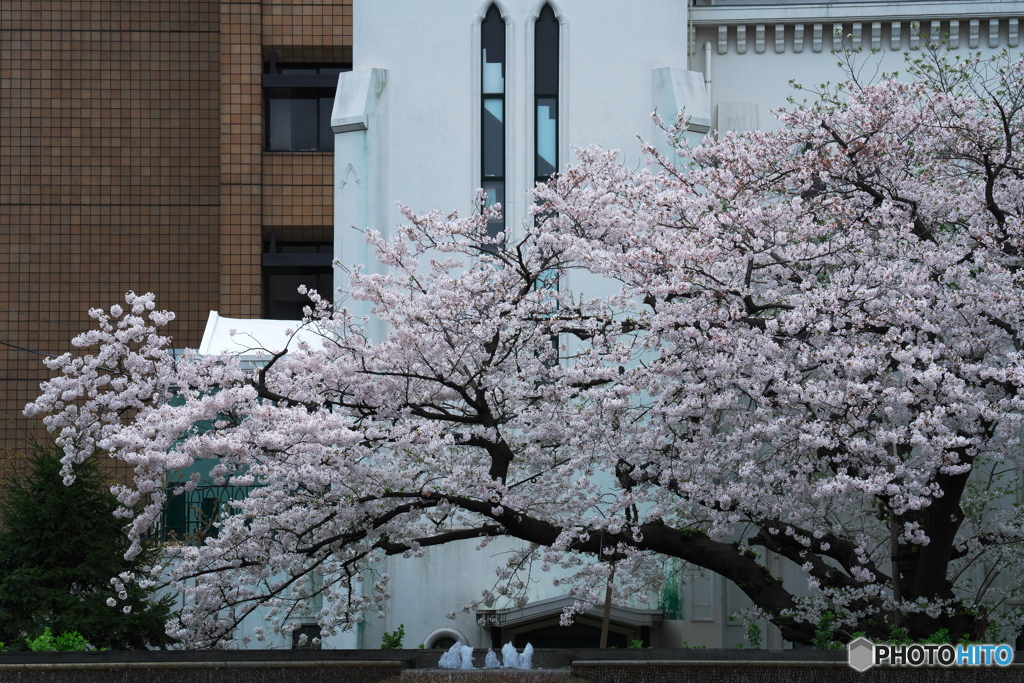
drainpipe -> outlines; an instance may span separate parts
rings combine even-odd
[[[704,80],[709,106],[712,111],[714,107],[712,99],[712,42],[706,41],[703,46],[704,50]]]

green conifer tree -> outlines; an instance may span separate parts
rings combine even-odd
[[[75,468],[76,482],[71,486],[63,485],[59,450],[37,443],[30,443],[26,457],[29,465],[24,475],[7,477],[0,493],[2,528],[0,532],[0,639],[11,648],[23,647],[26,638],[38,637],[48,627],[55,635],[76,630],[94,647],[108,649],[139,649],[165,646],[171,642],[164,629],[174,601],[171,595],[155,601],[146,591],[135,586],[128,588],[128,601],[119,600],[116,609],[107,605],[108,598],[116,597],[109,580],[124,571],[140,572],[152,563],[158,550],[154,545],[130,562],[123,557],[128,546],[123,520],[112,516],[118,504],[93,458]]]

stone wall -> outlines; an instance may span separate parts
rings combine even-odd
[[[543,683],[586,681],[597,683],[654,683],[684,681],[699,683],[725,683],[755,681],[762,683],[847,683],[959,682],[978,683],[1013,681],[1024,679],[1024,664],[1016,663],[1007,668],[909,669],[880,668],[858,673],[846,665],[846,651],[683,650],[537,650],[534,661],[540,668],[529,671],[499,670],[449,671],[435,669],[440,650],[334,650],[330,651],[222,651],[58,653],[16,653],[0,655],[0,683],[235,683],[241,679],[249,683],[373,683],[384,681],[411,683],[513,683],[520,681]],[[477,650],[474,662],[481,664],[485,650]],[[1020,662],[1023,654],[1018,652],[1014,661]]]

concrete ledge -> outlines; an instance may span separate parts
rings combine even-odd
[[[1024,664],[1013,664],[1008,667],[955,667],[947,669],[939,667],[901,668],[881,667],[858,673],[848,666],[845,661],[701,660],[578,660],[572,663],[572,673],[579,679],[595,683],[663,683],[669,681],[685,681],[689,683],[746,683],[753,681],[760,683],[852,683],[984,683],[1022,680]]]
[[[261,669],[322,668],[333,668],[352,669],[359,668],[395,670],[402,671],[402,663],[397,661],[305,661],[293,662],[271,661],[183,661],[179,662],[78,662],[56,663],[20,663],[10,664],[0,663],[0,672],[16,670],[105,670],[128,669],[218,669],[230,668],[241,669],[257,668]]]
[[[82,662],[3,663],[0,658],[0,681],[24,683],[212,683],[245,681],[249,683],[376,683],[399,676],[403,668],[401,661],[232,661]]]
[[[0,683],[251,683],[520,683],[663,683],[681,681],[696,683],[820,683],[982,683],[1024,680],[1024,663],[1015,663],[1008,667],[898,668],[878,667],[859,674],[846,664],[846,651],[686,650],[646,650],[540,649],[534,652],[534,663],[540,668],[526,671],[505,669],[443,670],[436,667],[441,650],[211,651],[95,652],[80,653],[0,653]],[[477,649],[474,661],[481,666],[485,651]],[[1022,662],[1021,653],[1016,653],[1015,661]]]

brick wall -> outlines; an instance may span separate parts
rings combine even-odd
[[[0,0],[0,255],[0,446],[17,447],[31,427],[20,411],[49,373],[41,364],[42,355],[71,351],[70,338],[88,324],[87,308],[117,303],[128,289],[157,292],[159,304],[179,313],[170,330],[178,347],[198,345],[210,309],[229,316],[259,317],[262,313],[260,259],[266,213],[272,227],[294,226],[296,239],[330,239],[331,154],[266,154],[261,73],[272,49],[282,60],[338,63],[351,61],[351,1],[324,0],[320,2],[183,0]]]

